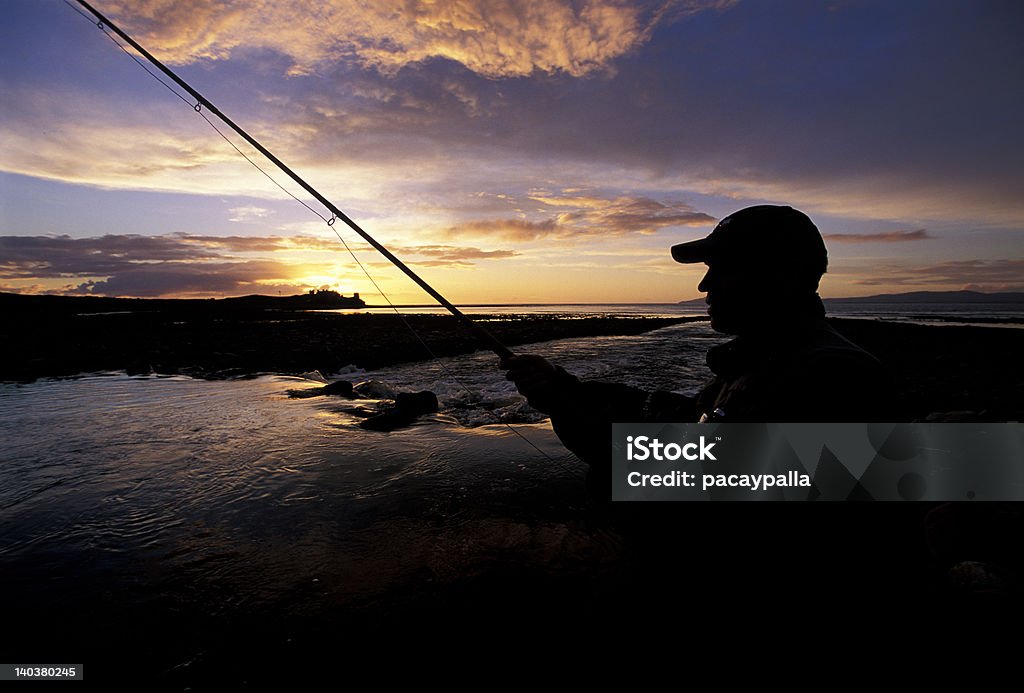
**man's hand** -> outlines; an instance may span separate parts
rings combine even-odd
[[[519,392],[526,397],[530,405],[542,411],[549,409],[560,389],[564,388],[565,374],[544,358],[536,355],[518,355],[501,361],[500,366],[507,370],[506,378],[514,382]]]

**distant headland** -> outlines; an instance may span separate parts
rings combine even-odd
[[[357,292],[348,298],[333,290],[311,289],[308,293],[289,296],[250,295],[238,297],[214,299],[123,298],[96,296],[31,295],[0,292],[0,309],[7,311],[40,311],[65,314],[81,314],[146,311],[191,310],[215,311],[296,310],[322,310],[362,308],[366,305]]]
[[[1024,292],[983,293],[975,291],[964,290],[962,291],[923,291],[892,294],[881,294],[862,297],[836,298],[822,298],[826,305],[833,304],[864,303],[881,304],[928,303],[957,304],[1024,304]],[[703,297],[681,301],[678,305],[702,304],[706,301]]]

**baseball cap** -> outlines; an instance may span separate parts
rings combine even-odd
[[[827,265],[827,251],[819,230],[807,215],[789,206],[759,205],[742,209],[723,218],[706,238],[672,246],[672,258],[681,263],[694,263],[725,259],[738,261],[747,264],[781,261],[793,265],[824,272]]]

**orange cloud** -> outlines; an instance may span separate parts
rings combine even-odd
[[[390,74],[407,65],[437,57],[456,61],[478,74],[496,78],[526,76],[537,71],[582,76],[607,67],[614,60],[646,41],[657,24],[710,7],[720,8],[733,4],[725,0],[648,2],[617,0],[519,0],[513,3],[506,0],[380,0],[370,3],[353,0],[330,0],[318,3],[247,0],[225,3],[218,0],[111,0],[97,4],[137,34],[142,42],[163,60],[180,65],[200,59],[222,60],[239,50],[272,49],[290,58],[292,74],[308,73],[324,63],[352,60]]]
[[[33,236],[0,236],[0,280],[9,283],[8,289],[29,293],[49,292],[139,296],[245,294],[286,287],[290,290],[307,289],[313,276],[318,286],[328,280],[342,281],[341,274],[354,274],[355,269],[335,265],[324,255],[321,260],[308,261],[309,254],[296,256],[292,251],[342,251],[342,247],[335,240],[305,236],[229,237],[177,234],[154,236],[112,235],[89,238]],[[508,250],[489,250],[448,245],[395,247],[401,255],[428,258],[415,264],[424,267],[470,268],[475,260],[512,258],[518,253]],[[368,249],[360,244],[353,244],[353,250]]]
[[[620,236],[628,234],[650,234],[667,227],[692,226],[708,226],[715,222],[714,218],[683,203],[662,203],[646,197],[627,197],[603,198],[591,195],[554,195],[537,192],[530,195],[531,200],[542,203],[545,208],[568,209],[548,218],[537,221],[522,219],[499,219],[470,221],[448,228],[445,233],[450,236],[464,235],[493,236],[523,241],[554,237],[565,239],[580,236]]]

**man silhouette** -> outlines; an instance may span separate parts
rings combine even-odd
[[[825,322],[825,310],[816,290],[827,265],[827,252],[819,230],[805,214],[787,206],[761,205],[742,209],[722,219],[708,237],[672,247],[672,258],[681,263],[705,262],[709,269],[697,288],[705,293],[712,329],[736,337],[708,351],[707,362],[715,377],[695,398],[667,392],[648,393],[620,384],[582,381],[537,355],[516,356],[503,362],[508,376],[533,407],[550,415],[555,433],[573,453],[593,466],[604,467],[610,463],[612,422],[829,422],[881,420],[885,387],[881,366],[875,358],[839,334]]]
[[[672,257],[682,263],[705,262],[709,269],[697,287],[705,293],[712,328],[734,338],[708,350],[707,361],[714,377],[694,398],[667,392],[646,392],[621,384],[583,381],[537,355],[524,355],[505,360],[508,376],[533,407],[550,414],[553,428],[565,446],[591,466],[587,482],[596,513],[606,513],[622,536],[632,581],[626,597],[627,604],[639,589],[645,594],[686,594],[688,589],[715,604],[714,594],[726,597],[720,604],[730,604],[737,594],[766,594],[788,617],[793,604],[834,603],[865,606],[881,604],[889,597],[919,592],[926,564],[920,530],[920,511],[914,504],[874,506],[853,503],[817,505],[812,516],[783,504],[740,503],[721,510],[698,503],[610,503],[612,422],[851,422],[888,420],[892,392],[879,361],[828,326],[817,288],[828,261],[822,236],[807,215],[786,206],[754,206],[726,216],[706,238],[673,246]],[[690,617],[687,606],[676,613],[677,618]]]

